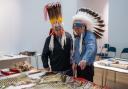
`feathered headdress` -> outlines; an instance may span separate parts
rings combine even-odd
[[[50,24],[51,22],[52,28],[50,30],[50,34],[48,34],[52,36],[51,37],[49,45],[50,50],[52,50],[53,52],[54,46],[54,36],[55,34],[54,33],[55,27],[61,28],[60,29],[62,33],[61,44],[62,48],[64,48],[64,44],[66,44],[66,40],[65,31],[63,30],[63,26],[62,25],[63,19],[61,9],[61,4],[58,2],[54,3],[49,3],[45,5],[44,10],[44,16],[46,21],[48,16],[49,16]]]
[[[98,39],[102,38],[104,30],[103,26],[104,27],[105,26],[104,22],[99,15],[95,12],[89,9],[86,9],[82,8],[77,11],[75,16],[73,16],[73,23],[76,23],[74,22],[78,20],[82,21],[86,26],[88,31],[89,29],[91,32],[95,32],[93,33],[95,34],[97,39]]]
[[[47,3],[49,4],[45,5],[44,12],[45,20],[47,20],[47,16],[49,16],[50,23],[53,25],[62,24],[63,18],[62,17],[61,6],[62,5],[58,2],[54,3]]]

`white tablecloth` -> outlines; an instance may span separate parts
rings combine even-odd
[[[94,67],[105,69],[114,71],[124,73],[128,73],[128,70],[119,68],[112,67],[108,66],[104,66],[99,64],[98,63],[102,61],[106,61],[107,60],[103,60],[99,61],[94,62]],[[119,63],[128,64],[128,61],[120,61],[119,59]]]

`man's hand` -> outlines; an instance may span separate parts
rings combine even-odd
[[[72,65],[73,75],[74,78],[77,78],[77,64],[73,63]]]
[[[72,65],[72,69],[73,71],[77,69],[77,64],[73,63]]]
[[[81,60],[79,63],[79,65],[82,71],[83,70],[84,70],[86,66],[86,60]]]

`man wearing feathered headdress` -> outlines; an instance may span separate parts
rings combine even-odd
[[[105,31],[103,30],[104,24],[104,22],[98,14],[93,11],[89,9],[80,8],[77,12],[75,16],[73,16],[73,32],[75,40],[74,41],[74,48],[73,59],[73,63],[72,68],[74,70],[72,71],[77,70],[77,77],[81,77],[93,82],[94,68],[93,63],[95,59],[97,51],[97,44],[96,39],[100,39],[103,35],[101,34]]]
[[[45,19],[47,19],[47,14],[49,17],[49,18],[51,25],[52,26],[50,30],[49,35],[46,39],[42,54],[42,58],[44,70],[45,69],[49,71],[51,66],[51,71],[67,71],[71,68],[70,59],[72,47],[72,39],[71,35],[67,32],[64,31],[63,24],[62,25],[63,20],[61,10],[61,4],[58,2],[54,3],[50,3],[46,5],[44,9],[45,13]],[[49,66],[48,61],[48,57],[50,60],[50,68]]]

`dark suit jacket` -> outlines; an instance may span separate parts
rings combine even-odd
[[[58,37],[54,37],[54,47],[53,52],[49,49],[49,45],[51,36],[48,36],[46,39],[42,54],[42,58],[43,66],[44,68],[48,68],[49,67],[48,62],[48,58],[50,59],[50,63],[52,71],[65,71],[69,69],[70,69],[71,59],[70,61],[71,56],[72,44],[72,38],[70,34],[66,32],[65,31],[66,39],[66,45],[64,45],[64,49],[62,49],[61,45],[57,38]]]

